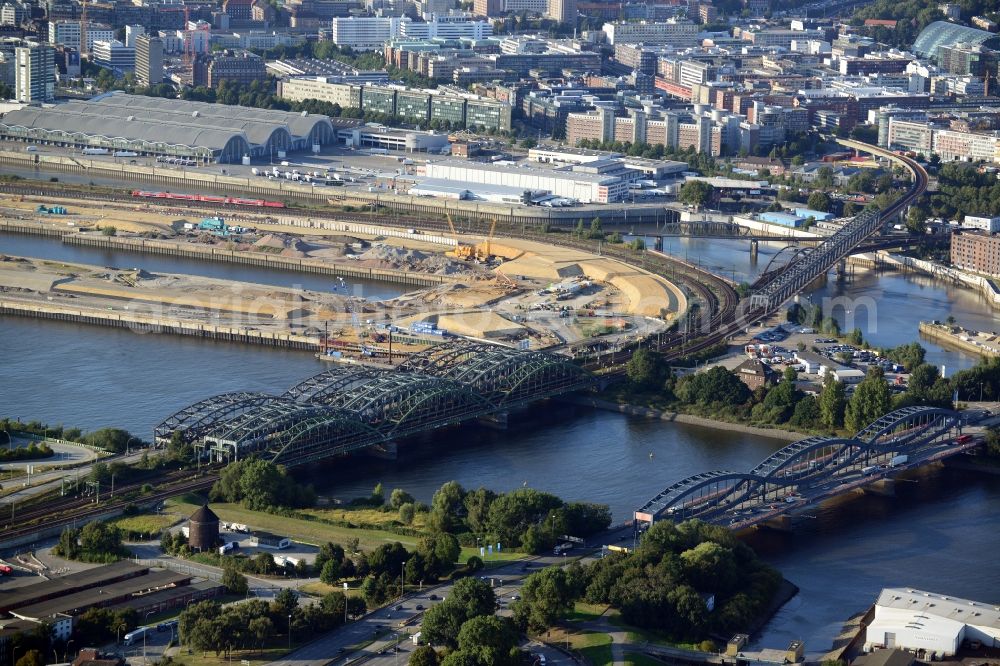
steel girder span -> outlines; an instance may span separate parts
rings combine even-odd
[[[340,408],[352,412],[365,423],[369,423],[385,437],[398,437],[458,423],[499,411],[498,407],[460,382],[444,378],[419,373],[347,368],[338,368],[317,375],[290,389],[286,396],[290,399]]]
[[[506,408],[518,407],[531,402],[591,386],[595,380],[593,376],[566,358],[554,354],[516,350],[502,346],[479,343],[460,343],[453,345],[431,347],[408,358],[401,367],[411,370],[453,380],[465,384],[497,405]]]
[[[775,452],[747,473],[713,471],[688,477],[668,487],[635,512],[636,521],[652,522],[665,516],[678,520],[696,517],[710,519],[729,510],[747,509],[781,499],[792,490],[822,490],[838,483],[844,474],[860,474],[864,468],[874,463],[888,463],[893,455],[915,452],[961,424],[960,416],[955,411],[934,407],[908,407],[890,413],[872,423],[853,438],[812,437],[795,442]]]
[[[269,402],[218,423],[202,436],[197,446],[211,452],[214,459],[236,460],[248,454],[261,454],[278,463],[291,458],[297,464],[309,460],[342,454],[384,441],[381,435],[349,411],[297,402],[287,398],[275,397]]]
[[[231,392],[210,397],[183,408],[165,419],[154,428],[154,442],[165,444],[169,442],[175,431],[179,431],[187,442],[193,441],[203,435],[205,431],[216,425],[242,413],[256,408],[273,400],[274,396],[257,392]]]

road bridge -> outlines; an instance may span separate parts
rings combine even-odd
[[[852,490],[890,481],[895,475],[966,451],[980,445],[979,439],[961,435],[961,428],[970,421],[970,415],[936,407],[914,406],[894,411],[877,420],[851,438],[813,437],[797,441],[777,451],[747,472],[716,470],[688,477],[669,486],[633,513],[637,524],[649,524],[662,519],[681,521],[694,518],[735,529],[743,529],[764,523]]]
[[[281,395],[252,392],[227,393],[201,400],[170,415],[155,428],[154,440],[161,445],[178,438],[194,447],[197,458],[226,463],[254,454],[291,466],[371,448],[389,446],[400,439],[482,418],[503,424],[509,412],[540,400],[592,387],[596,378],[565,357],[548,353],[516,350],[496,345],[463,342],[439,345],[413,356],[394,370],[341,365],[300,382]]]

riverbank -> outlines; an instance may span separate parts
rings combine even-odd
[[[934,342],[959,350],[989,358],[995,358],[1000,357],[1000,335],[994,332],[981,332],[968,330],[960,326],[935,322],[921,321],[918,326],[919,333],[924,337]]]
[[[635,416],[640,416],[654,419],[728,431],[738,432],[787,441],[797,441],[811,436],[806,433],[754,426],[711,419],[668,410],[659,410],[647,407],[616,402],[588,396],[568,396],[559,399],[565,402]]]

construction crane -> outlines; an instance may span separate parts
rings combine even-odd
[[[476,260],[486,264],[492,259],[491,246],[491,242],[496,230],[497,223],[497,219],[494,219],[491,224],[488,234],[484,242],[476,247]]]

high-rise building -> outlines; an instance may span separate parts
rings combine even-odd
[[[162,83],[164,75],[163,58],[163,42],[159,37],[143,35],[136,39],[136,75],[138,80],[145,85],[154,85]]]
[[[576,26],[577,18],[577,0],[547,0],[547,6],[546,15],[550,18],[561,23],[574,27]]]
[[[18,101],[24,103],[53,101],[54,93],[56,75],[55,52],[53,48],[47,45],[35,44],[30,44],[26,46],[15,48],[15,96]]]

